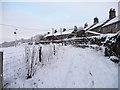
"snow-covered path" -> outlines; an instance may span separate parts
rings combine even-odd
[[[59,51],[56,56],[55,56],[53,61],[55,61],[56,62],[47,65],[39,69],[35,75],[32,79],[26,80],[23,86],[24,87],[44,88],[117,88],[118,86],[118,65],[112,62],[108,59],[102,55],[102,53],[91,49],[87,49],[77,48],[71,46],[67,46],[65,47],[61,47]]]
[[[52,58],[48,58],[50,59],[48,63],[42,67],[40,65],[37,69],[37,71],[34,76],[30,79],[28,79],[28,80],[22,77],[20,79],[19,77],[14,81],[7,86],[7,88],[118,88],[118,64],[116,64],[111,61],[106,57],[105,58],[101,51],[97,51],[92,49],[86,48],[87,49],[78,48],[71,46],[60,46],[56,52],[57,52],[55,57],[49,49],[47,51],[47,46],[44,46],[46,50],[45,49],[44,54],[45,52],[44,58],[44,59],[48,59],[46,57],[48,56],[47,53],[48,52],[51,52],[51,54],[49,54],[54,56]],[[4,51],[9,52],[6,50],[9,50],[11,52],[9,48]],[[21,46],[21,47],[24,51],[24,47]],[[26,77],[26,73],[20,72],[23,73]],[[18,50],[20,49],[21,50],[19,46],[18,49]],[[12,48],[16,50],[17,48]],[[24,59],[19,59],[22,60]]]

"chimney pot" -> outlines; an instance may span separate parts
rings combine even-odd
[[[84,25],[84,28],[88,27],[88,24],[86,22]]]
[[[115,9],[113,9],[111,8],[109,12],[109,19],[112,19],[116,17],[116,13]]]
[[[100,23],[99,22],[99,20],[96,16],[94,19],[94,24]]]

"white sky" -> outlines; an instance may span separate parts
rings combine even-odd
[[[5,24],[9,25],[18,26],[17,29],[18,35],[18,39],[23,38],[28,38],[36,34],[46,33],[47,31],[51,31],[51,27],[52,29],[53,27],[57,29],[65,27],[66,28],[71,28],[75,26],[73,25],[77,25],[78,27],[83,26],[85,22],[92,23],[93,23],[93,18],[97,16],[100,20],[101,21],[108,18],[108,13],[110,8],[115,8],[117,12],[118,10],[118,3],[116,2],[71,2],[73,3],[67,2],[58,2],[60,3],[54,2],[7,2],[1,3],[0,4],[0,8],[2,13],[0,13],[0,16],[4,15],[0,19],[0,24]],[[0,35],[0,38],[2,38],[2,41],[10,41],[14,40],[14,36],[13,32],[15,31],[16,27],[7,26],[3,26],[2,30],[1,28],[2,35]]]
[[[2,0],[0,1],[9,2],[118,2],[120,0]]]

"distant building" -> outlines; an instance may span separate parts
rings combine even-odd
[[[93,31],[86,31],[85,34],[85,36],[89,37],[90,36],[98,36],[102,33],[98,33]]]
[[[55,33],[50,33],[45,36],[46,40],[58,40],[63,39],[70,38],[74,36],[73,31],[74,33],[74,28],[70,29],[66,29],[64,27],[62,31],[58,31]]]
[[[120,29],[120,16],[117,16],[116,18],[116,13],[115,9],[113,9],[111,8],[109,12],[109,18],[106,20],[102,22],[98,23],[91,28],[90,27],[89,31],[93,31],[104,34],[111,33],[115,33],[119,31]]]
[[[120,29],[120,16],[118,16],[114,18],[107,23],[102,26],[100,32],[101,33],[105,34],[108,33],[115,33],[119,31]]]
[[[98,21],[100,20],[96,17],[95,16],[94,21],[92,25],[88,26],[82,30],[77,32],[76,35],[76,37],[82,37],[85,36],[83,37],[88,36],[100,35],[100,33],[103,34],[111,33],[115,33],[119,31],[120,29],[120,16],[116,16],[116,12],[114,8],[113,10],[112,7],[109,12],[109,18],[108,19],[101,22]]]
[[[87,22],[86,24],[85,22],[84,29],[82,29],[76,32],[76,37],[82,37],[86,36],[85,32],[87,31],[98,23],[99,23],[99,19],[96,17],[95,17],[92,25],[88,26]],[[92,35],[93,35],[93,34],[92,33]]]
[[[76,37],[84,37],[85,35],[85,30],[83,29],[81,30],[76,32]]]
[[[87,28],[88,26],[88,24],[86,22],[84,25],[84,28]]]
[[[85,22],[84,28],[79,28],[78,30],[77,26],[73,26],[75,27],[70,30],[71,29],[65,29],[65,27],[61,33],[61,31],[59,32],[60,31],[55,31],[55,33],[50,33],[50,32],[45,36],[46,38],[46,40],[58,40],[67,38],[71,38],[75,36],[78,37],[83,37],[92,36],[96,36],[101,34],[114,33],[118,32],[120,29],[120,16],[116,16],[116,12],[114,8],[113,10],[112,7],[109,12],[109,18],[101,22],[100,23],[98,17],[95,17],[93,21],[93,24],[88,26],[87,22],[86,24]]]

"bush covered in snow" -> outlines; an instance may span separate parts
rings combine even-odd
[[[120,58],[120,32],[117,33],[117,34],[111,37],[107,40],[106,41],[104,45],[106,47],[105,50],[105,55],[108,56],[118,56],[116,57]]]

